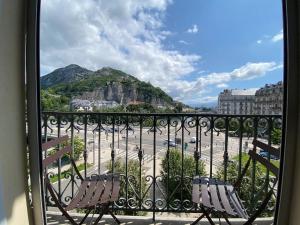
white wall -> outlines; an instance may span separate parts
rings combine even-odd
[[[0,225],[25,225],[29,224],[28,217],[28,211],[26,197],[26,154],[26,150],[25,139],[26,141],[25,126],[24,73],[24,37],[23,32],[24,26],[25,0],[0,0]]]

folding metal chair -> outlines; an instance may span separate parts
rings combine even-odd
[[[89,177],[83,178],[80,173],[76,165],[74,160],[70,156],[70,160],[77,175],[81,181],[80,185],[77,192],[74,197],[68,205],[66,205],[59,200],[59,195],[53,187],[50,180],[46,173],[44,180],[45,180],[45,184],[55,204],[66,218],[74,225],[81,224],[85,221],[89,214],[95,209],[100,209],[101,211],[98,217],[93,224],[98,224],[104,214],[110,214],[117,223],[120,224],[120,222],[113,213],[110,208],[110,206],[114,201],[118,200],[120,187],[120,181],[119,174],[110,174],[94,175]],[[47,157],[43,161],[43,167],[44,169],[60,158],[65,154],[69,154],[72,150],[71,146],[67,144],[67,146],[59,150],[53,154]],[[44,151],[50,148],[55,147],[65,142],[69,139],[67,135],[52,140],[43,144],[41,149]],[[69,215],[68,211],[75,209],[87,209],[86,213],[82,220],[78,223]]]
[[[231,217],[238,217],[246,219],[245,225],[249,225],[253,223],[258,216],[264,211],[274,192],[278,177],[278,169],[272,162],[256,153],[256,147],[260,148],[268,152],[268,154],[273,155],[279,158],[280,154],[279,150],[257,140],[253,140],[253,149],[248,152],[249,156],[250,156],[240,176],[234,185],[229,184],[212,178],[195,176],[193,182],[192,201],[197,204],[200,204],[203,214],[195,221],[191,224],[193,225],[197,224],[202,218],[206,217],[211,225],[215,224],[209,215],[212,213],[216,213],[222,216],[228,224],[231,224],[228,218]],[[238,194],[238,190],[252,160],[255,160],[263,165],[271,172],[275,175],[275,179],[266,194],[264,199],[253,214],[249,216]]]

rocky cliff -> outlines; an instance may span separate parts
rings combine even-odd
[[[42,89],[48,89],[60,95],[63,95],[72,99],[78,99],[94,101],[98,100],[115,101],[120,104],[125,105],[140,102],[148,103],[154,106],[171,106],[175,103],[172,98],[159,88],[155,87],[148,83],[141,81],[134,77],[119,70],[117,70],[107,67],[101,69],[94,72],[80,67],[76,65],[71,65],[64,68],[60,68],[45,76],[41,77]]]

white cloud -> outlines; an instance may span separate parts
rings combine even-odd
[[[166,30],[163,23],[166,9],[173,2],[169,0],[149,0],[145,1],[127,0],[116,0],[112,1],[100,0],[96,1],[92,0],[43,0],[41,15],[41,68],[44,74],[58,68],[74,63],[92,70],[100,69],[104,66],[109,66],[131,74],[144,81],[149,81],[155,86],[159,86],[174,98],[185,102],[205,100],[205,96],[218,85],[226,85],[232,80],[245,80],[264,75],[269,72],[281,66],[273,62],[248,63],[230,72],[216,73],[205,73],[197,68],[197,64],[202,57],[196,54],[185,54],[175,49],[167,49],[162,41],[172,35],[171,31]],[[187,80],[189,73],[199,73],[201,77],[195,80]],[[198,32],[198,28],[196,24],[191,28],[194,32]]]
[[[272,37],[271,41],[273,42],[277,42],[283,40],[283,30],[281,30],[281,31]]]
[[[145,1],[127,0],[101,1],[88,0],[84,1],[80,0],[43,0],[42,4],[41,19],[41,66],[44,73],[50,72],[51,70],[74,63],[92,70],[99,69],[104,66],[108,66],[122,70],[135,76],[145,81],[149,81],[154,85],[159,86],[163,89],[172,92],[172,88],[169,84],[196,70],[196,64],[202,57],[196,54],[184,54],[175,49],[168,49],[164,46],[163,40],[173,33],[165,29],[163,22],[166,9],[173,2],[170,0],[149,0]]]
[[[266,73],[277,69],[282,68],[282,64],[278,64],[274,62],[265,62],[251,63],[249,62],[244,65],[229,72],[214,73],[210,73],[206,75],[200,77],[194,81],[187,82],[187,81],[178,82],[178,86],[174,86],[174,92],[179,93],[177,100],[184,100],[189,104],[194,104],[197,98],[199,101],[199,103],[207,103],[200,99],[202,99],[210,93],[212,89],[219,88],[226,88],[229,82],[236,80],[249,80],[266,75]]]
[[[179,40],[179,43],[186,45],[190,44],[189,43],[183,40]]]
[[[228,84],[222,83],[221,84],[217,84],[216,87],[219,88],[227,88],[228,86]]]
[[[257,44],[261,44],[262,42],[262,40],[257,40],[256,42]]]
[[[192,27],[187,30],[188,33],[198,33],[198,27],[195,23]]]

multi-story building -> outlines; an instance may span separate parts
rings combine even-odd
[[[218,113],[223,114],[238,114],[242,115],[246,114],[269,115],[279,115],[282,113],[283,103],[283,85],[281,81],[275,84],[267,84],[263,87],[257,90],[256,89],[232,90],[225,89],[224,91],[219,94],[218,101]]]
[[[267,84],[263,87],[256,91],[255,96],[255,110],[256,114],[261,115],[278,115],[282,114],[283,104],[283,84],[281,81],[275,84]]]
[[[252,114],[254,113],[255,103],[255,93],[256,89],[250,89],[236,90],[238,89],[231,90],[225,89],[224,91],[219,94],[218,101],[218,113],[223,114],[238,114],[243,115],[248,114]]]

